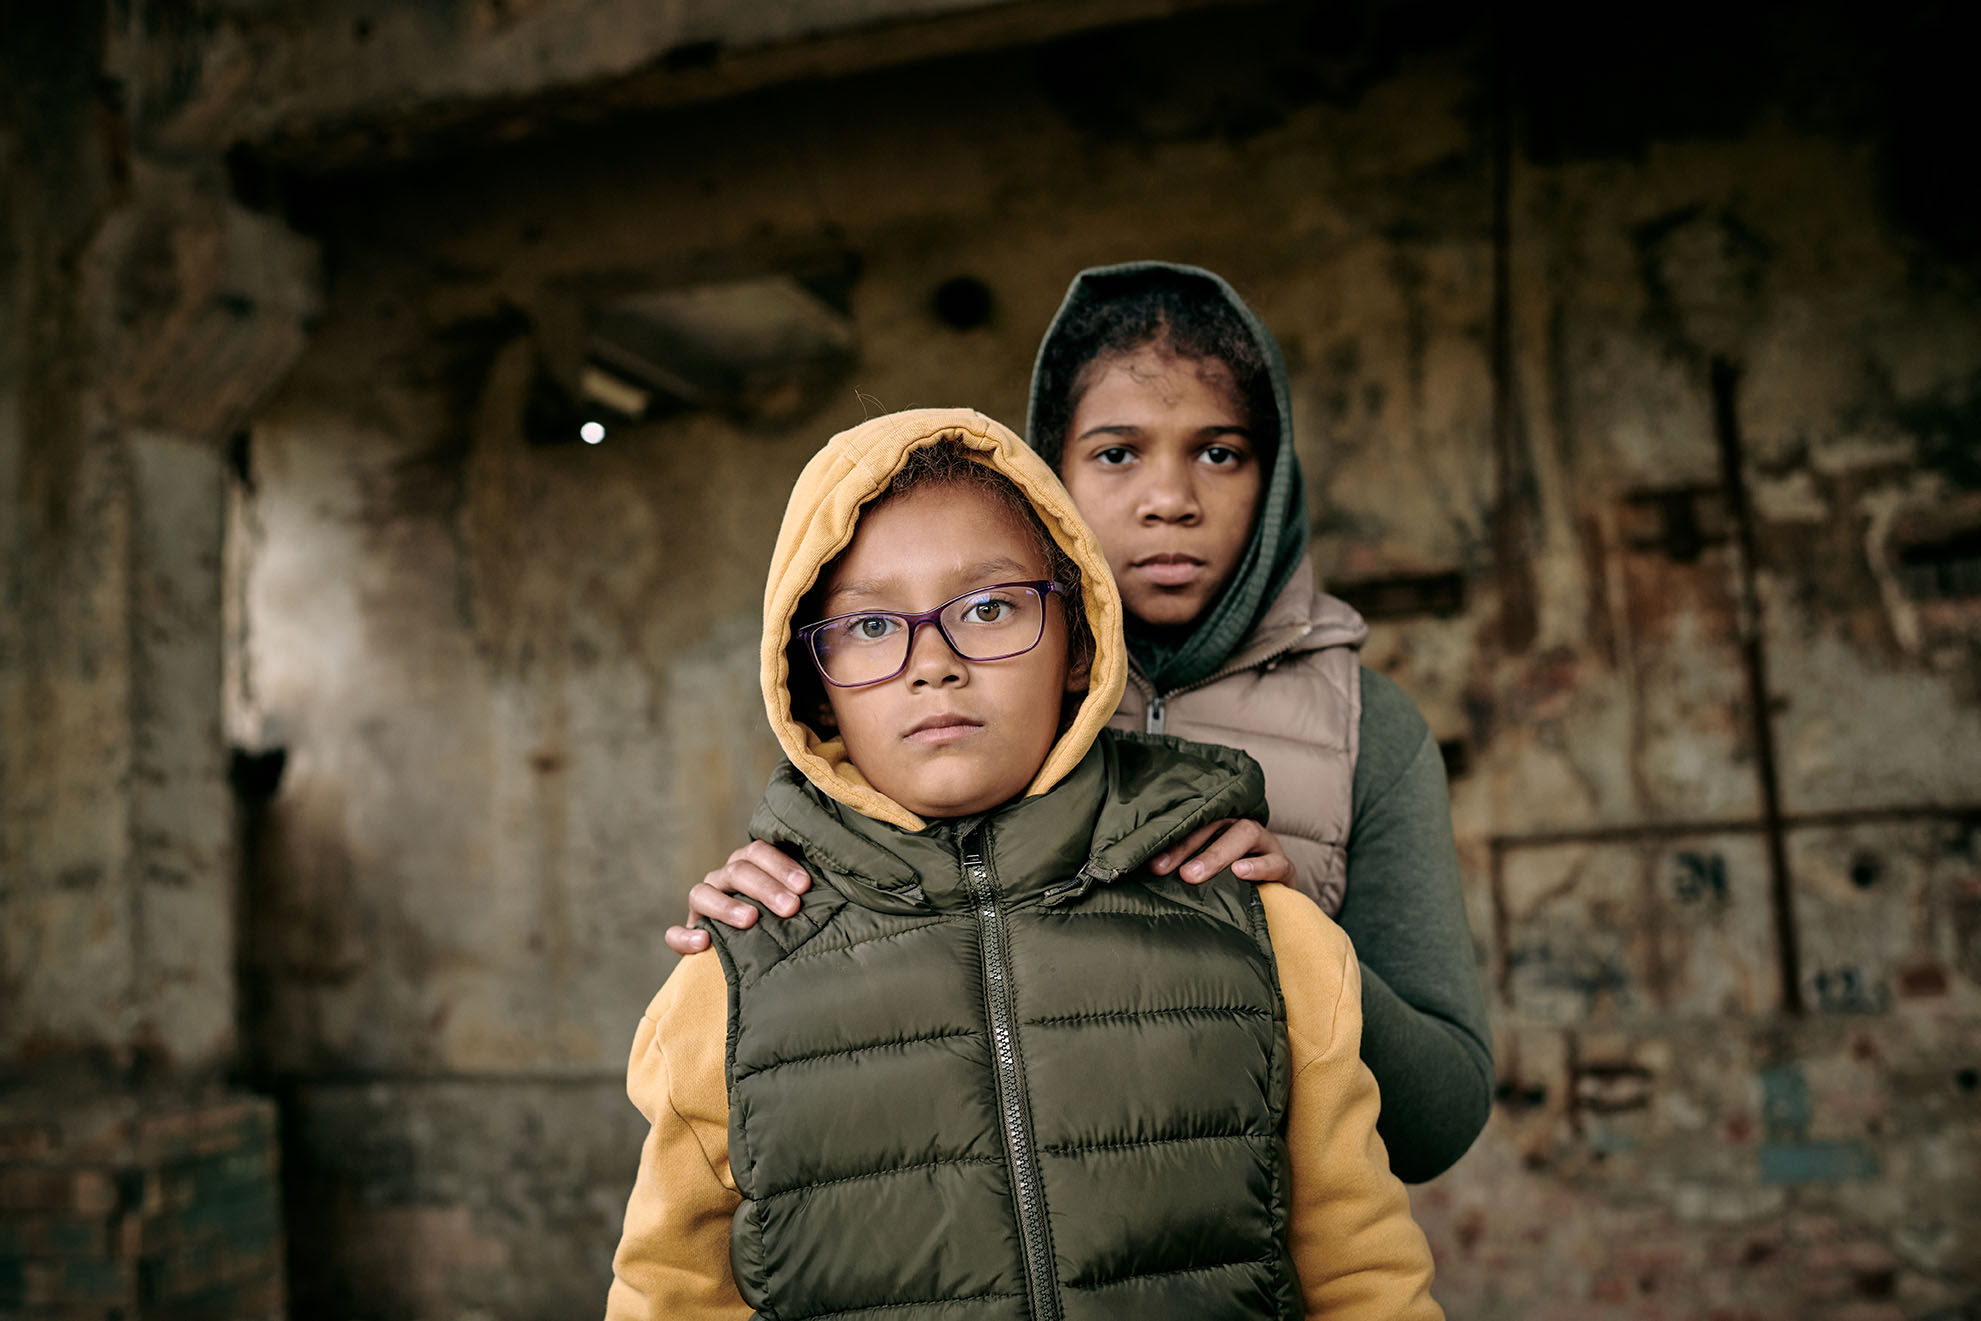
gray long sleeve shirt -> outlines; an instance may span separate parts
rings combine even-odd
[[[1363,1056],[1382,1089],[1383,1107],[1378,1127],[1395,1172],[1407,1182],[1422,1182],[1443,1172],[1465,1153],[1488,1119],[1495,1077],[1482,986],[1463,900],[1442,758],[1425,721],[1407,695],[1389,678],[1363,668],[1359,752],[1352,782],[1353,813],[1347,852],[1348,885],[1337,920],[1353,940],[1363,972]]]

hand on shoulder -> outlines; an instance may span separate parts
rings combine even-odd
[[[1236,877],[1256,883],[1295,884],[1295,870],[1276,837],[1262,823],[1248,819],[1223,819],[1201,827],[1151,860],[1149,869],[1158,876],[1176,872],[1186,883],[1199,884],[1229,868]]]
[[[686,925],[670,926],[665,935],[666,944],[677,954],[688,955],[710,948],[710,936],[696,926],[702,918],[740,929],[754,924],[759,910],[731,895],[745,894],[778,915],[788,917],[798,912],[800,898],[810,887],[810,877],[797,862],[767,842],[753,841],[732,853],[727,861],[691,889],[689,897],[690,916]]]

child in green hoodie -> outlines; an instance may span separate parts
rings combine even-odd
[[[1435,1177],[1465,1153],[1490,1114],[1493,1070],[1483,993],[1462,897],[1442,759],[1426,722],[1396,683],[1357,662],[1366,627],[1352,608],[1318,589],[1309,553],[1305,486],[1295,448],[1285,368],[1275,339],[1228,283],[1206,270],[1155,261],[1086,270],[1076,277],[1040,346],[1031,393],[1030,443],[1058,472],[1099,540],[1124,598],[1131,672],[1113,727],[1175,734],[1240,747],[1264,765],[1273,812],[1269,825],[1214,823],[1165,853],[1154,867],[1194,881],[1228,867],[1246,880],[1287,883],[1319,903],[1351,935],[1363,966],[1364,1056],[1383,1089],[1382,1132],[1397,1172],[1409,1182]],[[807,883],[803,871],[759,841],[739,850],[689,895],[693,913],[723,923],[754,921],[756,909],[724,893],[737,890],[781,913],[794,910]],[[702,931],[675,927],[667,939],[682,954],[706,946]]]
[[[1359,1057],[1359,974],[1349,942],[1316,906],[1287,887],[1252,887],[1225,873],[1197,887],[1151,873],[1148,862],[1211,821],[1262,817],[1261,772],[1243,753],[1105,730],[1127,676],[1119,600],[1098,547],[1050,470],[1003,427],[967,410],[926,410],[875,419],[833,439],[798,479],[772,560],[761,657],[767,713],[787,756],[752,824],[753,835],[798,857],[814,889],[799,913],[716,934],[717,959],[682,960],[641,1021],[629,1064],[629,1093],[652,1124],[615,1260],[608,1317],[845,1316],[1031,1318],[1435,1318],[1428,1250],[1376,1135],[1377,1089]]]

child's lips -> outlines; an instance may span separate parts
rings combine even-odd
[[[906,740],[929,746],[939,746],[964,739],[982,728],[981,723],[959,715],[942,715],[928,718],[918,723],[904,736]]]
[[[1206,562],[1195,556],[1177,553],[1160,553],[1142,557],[1130,563],[1130,570],[1150,582],[1163,586],[1183,586],[1195,581],[1207,568]]]

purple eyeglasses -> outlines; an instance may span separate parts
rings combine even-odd
[[[925,612],[862,611],[832,617],[797,628],[793,637],[803,641],[823,678],[835,687],[865,686],[890,680],[907,668],[915,633],[923,624],[932,624],[955,655],[971,663],[1009,659],[1033,650],[1043,637],[1046,596],[1063,591],[1057,583],[1044,580],[1001,584],[972,590]]]

